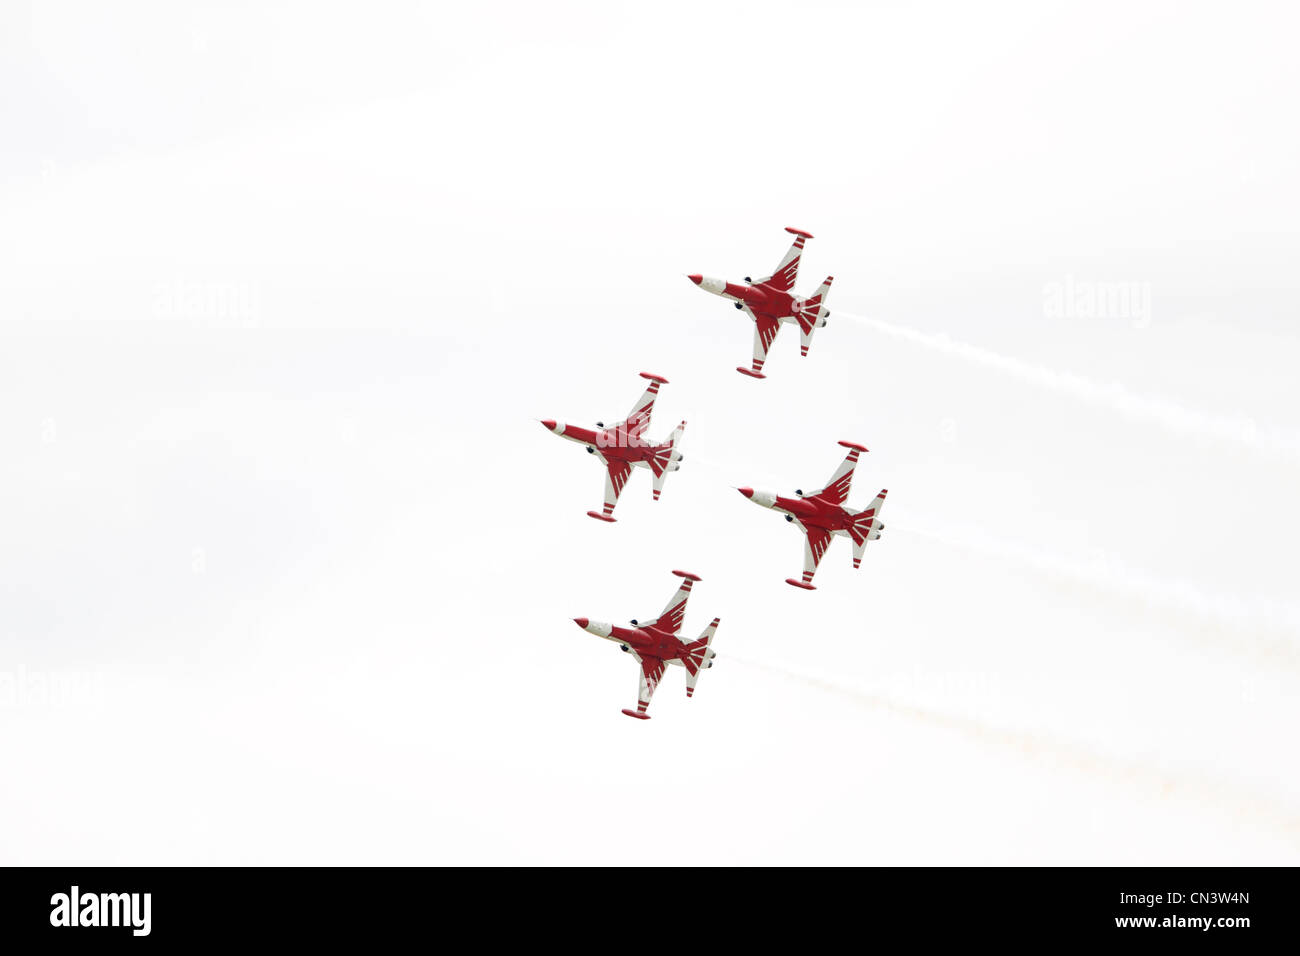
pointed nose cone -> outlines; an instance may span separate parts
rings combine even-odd
[[[576,624],[581,628],[586,629],[589,623],[589,619],[585,617],[579,617],[573,619]]]
[[[757,491],[748,487],[737,489],[739,492],[754,503],[766,508],[772,508],[776,503],[776,497],[773,493],[764,491]]]
[[[555,420],[540,420],[540,423],[544,425],[548,430],[554,431],[557,424]]]
[[[690,274],[687,276],[694,284],[699,285],[702,283],[704,277],[700,274]]]

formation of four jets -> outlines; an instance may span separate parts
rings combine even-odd
[[[849,453],[823,488],[808,494],[796,489],[793,498],[745,487],[738,489],[748,500],[781,513],[804,534],[804,563],[800,578],[786,578],[786,584],[813,591],[812,578],[833,536],[840,535],[853,541],[853,567],[859,568],[868,541],[879,539],[884,528],[879,516],[888,490],[882,490],[867,508],[859,510],[846,505],[855,468],[866,446],[841,440]],[[588,516],[611,523],[618,499],[634,468],[641,465],[653,473],[653,496],[658,501],[668,474],[679,469],[684,459],[679,448],[686,421],[682,421],[663,443],[646,438],[656,398],[666,378],[642,371],[649,384],[625,420],[609,426],[598,421],[595,429],[542,419],[548,431],[583,445],[606,469],[602,511],[587,511]],[[812,234],[787,226],[796,239],[772,275],[755,283],[747,277],[743,285],[696,274],[688,277],[703,289],[732,301],[755,322],[752,367],[736,369],[743,374],[762,380],[766,356],[783,322],[800,326],[802,355],[806,356],[815,330],[827,324],[826,300],[833,278],[829,276],[813,296],[805,299],[793,294],[803,247]],[[692,697],[700,672],[711,667],[716,654],[710,646],[720,619],[715,618],[696,641],[686,642],[679,636],[691,587],[701,578],[686,571],[672,571],[683,581],[658,618],[623,627],[579,617],[573,620],[586,631],[617,643],[637,660],[641,667],[637,710],[623,709],[623,714],[648,720],[647,707],[667,665],[681,665],[687,670],[687,695]]]

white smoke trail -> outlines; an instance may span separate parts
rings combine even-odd
[[[1300,607],[1292,603],[1260,596],[1245,597],[1208,591],[1186,581],[1158,576],[1128,564],[1118,555],[1100,550],[1086,556],[1072,556],[1044,550],[1022,542],[1001,539],[981,531],[940,530],[936,523],[922,523],[911,514],[889,521],[890,535],[912,535],[938,544],[1015,563],[1089,589],[1180,616],[1166,622],[1183,637],[1196,635],[1210,643],[1230,645],[1234,651],[1253,653],[1287,667],[1297,667],[1296,651],[1300,644]]]
[[[1300,461],[1300,435],[1293,430],[1261,425],[1252,418],[1212,414],[1190,409],[1170,399],[1137,393],[1116,382],[1103,383],[1075,373],[1048,368],[953,339],[943,333],[926,333],[882,320],[836,310],[835,317],[848,319],[870,329],[919,346],[952,355],[977,365],[996,370],[1026,383],[1049,389],[1099,407],[1104,407],[1138,421],[1154,424],[1175,433],[1207,436],[1248,447],[1258,452]]]
[[[1178,794],[1212,806],[1250,824],[1264,824],[1293,846],[1300,846],[1300,812],[1263,795],[1243,789],[1234,782],[1132,762],[1124,758],[1096,751],[1083,744],[1006,727],[998,727],[971,716],[943,712],[789,667],[783,664],[727,653],[726,662],[755,668],[849,699],[863,707],[880,710],[917,722],[963,735],[978,743],[1017,751],[1028,759],[1051,762],[1112,783],[1139,787],[1165,799]]]
[[[980,529],[956,529],[907,509],[887,518],[887,536],[913,535],[936,544],[1004,560],[1103,593],[1182,615],[1182,619],[1170,622],[1180,634],[1190,634],[1189,621],[1197,622],[1199,631],[1213,643],[1230,642],[1236,650],[1257,652],[1295,666],[1295,653],[1300,633],[1300,607],[1292,603],[1260,597],[1247,598],[1207,591],[1189,582],[1161,577],[1132,566],[1115,553],[1098,551],[1087,555],[1072,555],[1046,550],[1024,542],[1003,539]],[[700,457],[690,461],[690,466],[708,473],[720,481],[733,480],[742,473],[772,489],[788,483],[755,473],[754,468],[722,467],[718,462]]]

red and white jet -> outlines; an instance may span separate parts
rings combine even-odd
[[[798,324],[801,332],[801,355],[806,356],[815,330],[826,325],[829,313],[825,303],[834,277],[828,277],[813,296],[805,299],[791,293],[796,281],[804,241],[813,238],[809,232],[786,226],[786,231],[795,235],[795,241],[772,275],[755,282],[748,277],[740,284],[694,274],[687,277],[707,291],[733,301],[736,309],[744,311],[755,322],[752,368],[737,367],[737,371],[758,379],[766,378],[762,371],[766,356],[783,322]]]
[[[620,644],[623,651],[631,654],[640,663],[640,672],[637,710],[623,709],[621,713],[640,719],[650,719],[646,710],[668,664],[681,665],[687,670],[686,687],[687,696],[692,697],[701,671],[711,667],[717,654],[709,648],[719,623],[719,618],[714,618],[697,640],[688,643],[677,637],[683,624],[686,605],[693,583],[701,580],[700,576],[674,569],[673,574],[684,579],[659,616],[653,620],[642,622],[631,620],[631,628],[594,621],[584,617],[574,618],[575,623],[590,633]]]
[[[859,454],[869,450],[864,446],[840,440],[840,445],[851,450],[825,487],[814,493],[806,495],[800,490],[796,490],[794,499],[746,487],[738,489],[741,494],[763,507],[783,512],[787,521],[795,523],[805,534],[803,579],[786,578],[786,583],[809,590],[816,590],[810,581],[834,534],[849,537],[853,542],[853,567],[859,568],[867,541],[879,539],[885,526],[878,520],[888,489],[883,489],[868,508],[860,511],[845,506]]]
[[[616,521],[612,514],[622,490],[635,465],[647,468],[653,472],[653,498],[658,501],[668,473],[679,470],[683,457],[676,447],[687,423],[683,420],[664,443],[656,443],[642,437],[650,422],[656,396],[661,385],[669,381],[658,375],[642,372],[641,377],[649,380],[650,384],[624,421],[608,428],[600,421],[595,430],[549,420],[540,421],[547,429],[564,438],[585,445],[588,452],[597,456],[606,467],[604,502],[602,512],[588,511],[590,517],[609,522]]]

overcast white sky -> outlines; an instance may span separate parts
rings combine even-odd
[[[1286,3],[673,4],[6,4],[0,20],[0,766],[0,860],[11,863],[1300,863],[1300,623],[1294,543],[1300,535],[1300,319],[1296,16]],[[586,424],[624,414],[639,393],[641,369],[666,375],[651,435],[686,417],[685,465],[654,504],[647,472],[634,474],[611,527],[583,516],[601,497],[600,468],[535,423],[541,416]],[[848,541],[834,542],[808,594],[781,583],[801,566],[799,534],[731,489],[818,487],[842,458],[838,438],[867,444],[850,504],[890,488],[886,533],[853,572]],[[635,666],[570,621],[654,614],[673,589],[672,567],[701,574],[686,620],[692,636],[718,614],[718,661],[689,702],[674,668],[642,723],[618,713],[636,699]],[[787,247],[786,224],[811,230],[799,291],[834,273],[831,321],[803,360],[789,328],[775,342],[763,383],[734,373],[750,356],[751,325],[683,274],[766,275]],[[1054,309],[1055,292],[1108,287],[1139,292],[1134,315]]]

